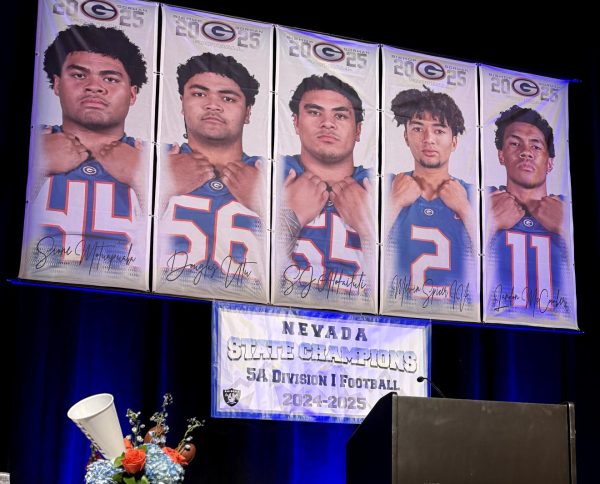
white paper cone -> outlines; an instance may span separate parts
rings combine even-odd
[[[70,408],[67,414],[69,418],[73,421],[104,456],[106,458],[111,460],[121,455],[125,450],[121,428],[117,415],[113,396],[105,393],[91,396],[79,401]]]

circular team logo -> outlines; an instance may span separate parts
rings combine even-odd
[[[516,93],[524,96],[531,97],[536,96],[540,91],[539,85],[533,81],[529,79],[522,78],[518,78],[512,81],[512,88]]]
[[[338,47],[332,44],[324,43],[317,43],[313,48],[314,54],[320,59],[329,62],[338,62],[344,59],[345,57],[344,51]]]
[[[416,67],[417,73],[422,77],[429,80],[439,80],[445,78],[445,71],[442,65],[434,61],[428,60],[419,62]]]
[[[433,209],[431,208],[425,208],[423,211],[423,213],[427,216],[433,216],[435,213]]]
[[[210,188],[214,190],[219,191],[223,189],[224,187],[223,183],[222,182],[217,180],[214,180],[210,182]]]
[[[334,202],[330,200],[328,200],[326,204],[329,207],[333,206]]]
[[[98,171],[95,167],[90,165],[87,165],[82,168],[83,173],[87,175],[93,176],[97,174],[98,172]]]
[[[531,219],[527,218],[523,220],[523,224],[527,227],[533,227],[534,223]]]
[[[110,3],[105,1],[99,0],[87,0],[81,5],[81,9],[84,14],[85,15],[93,19],[103,21],[109,21],[113,20],[118,16],[118,12],[117,8]]]
[[[207,22],[202,25],[202,33],[207,37],[212,40],[220,42],[230,42],[236,38],[236,33],[234,28],[222,22],[213,21],[211,22]]]

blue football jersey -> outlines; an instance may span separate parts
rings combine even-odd
[[[420,309],[427,307],[431,309],[435,301],[441,301],[445,309],[462,311],[477,298],[476,259],[472,243],[463,222],[454,211],[447,207],[439,197],[429,201],[421,196],[411,205],[402,209],[389,231],[386,242],[385,259],[384,264],[395,269],[386,271],[387,299],[393,304],[415,306]],[[466,190],[469,201],[473,206],[474,187],[462,180],[457,179]],[[388,180],[390,187],[394,176]],[[412,171],[405,174],[412,177]]]
[[[139,228],[136,223],[139,219],[140,213],[139,203],[132,188],[111,176],[95,158],[90,154],[86,160],[69,172],[48,177],[40,190],[32,207],[32,218],[37,228],[38,243],[36,249],[42,260],[49,262],[60,254],[60,261],[54,261],[53,265],[72,263],[90,266],[90,272],[103,268],[113,272],[119,267],[136,265],[136,249],[144,251],[145,247],[133,248],[138,241]],[[134,147],[135,139],[124,135],[120,141]],[[62,132],[62,128],[54,125],[52,133]],[[38,263],[38,267],[44,263]]]
[[[528,212],[512,228],[497,231],[490,239],[488,246],[487,259],[488,272],[487,276],[487,313],[493,318],[507,318],[519,323],[519,316],[538,319],[555,319],[573,316],[573,298],[571,289],[565,285],[569,280],[570,268],[568,250],[565,240],[558,234],[549,231],[533,216]]]
[[[265,232],[262,221],[258,215],[240,203],[218,177],[209,181],[187,194],[172,197],[161,222],[160,233],[168,239],[159,262],[163,272],[163,284],[178,281],[179,288],[194,286],[201,287],[213,284],[232,291],[243,292],[243,286],[260,286],[264,285],[265,263]],[[261,157],[242,155],[242,161],[253,167]],[[182,144],[181,153],[191,153],[192,150],[188,144]],[[176,285],[171,284],[173,291]]]
[[[365,266],[365,260],[372,254],[364,254],[359,235],[345,224],[332,202],[328,200],[319,216],[302,228],[297,238],[294,250],[291,256],[291,266],[282,268],[282,290],[285,295],[294,284],[301,293],[309,287],[315,291],[343,293],[366,296],[370,294],[369,270]],[[298,155],[283,157],[284,169],[282,175],[284,180],[292,168],[299,177],[305,172]],[[353,179],[362,186],[364,179],[370,177],[370,171],[358,165],[352,175]]]

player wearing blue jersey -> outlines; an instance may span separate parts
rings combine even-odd
[[[458,138],[465,130],[463,115],[453,99],[445,93],[436,93],[428,89],[422,91],[412,89],[399,92],[392,101],[391,108],[398,126],[404,125],[404,138],[414,159],[414,171],[396,174],[389,183],[387,205],[387,238],[386,259],[394,268],[386,272],[387,297],[403,306],[411,299],[419,301],[419,308],[430,307],[436,299],[451,304],[450,309],[463,310],[465,304],[472,303],[477,290],[472,275],[475,240],[475,210],[473,203],[475,192],[470,185],[450,175],[449,168],[450,156],[456,149]]]
[[[39,140],[36,174],[43,178],[34,182],[37,195],[32,204],[30,219],[38,229],[35,240],[28,242],[34,245],[35,271],[61,265],[66,262],[89,265],[89,273],[101,267],[109,272],[117,267],[135,266],[137,250],[145,250],[139,237],[145,237],[136,220],[141,214],[140,204],[145,204],[147,171],[141,156],[142,143],[125,135],[124,126],[129,109],[135,102],[140,88],[147,81],[146,64],[138,47],[120,30],[89,25],[73,25],[59,33],[44,53],[44,68],[54,93],[59,99],[62,111],[62,125],[44,128]]]
[[[501,114],[496,121],[497,127],[495,141],[500,164],[505,167],[507,175],[506,185],[490,191],[488,198],[489,212],[487,232],[488,236],[488,267],[493,267],[487,282],[490,312],[495,318],[500,314],[527,313],[531,316],[552,319],[571,312],[573,300],[567,296],[566,276],[569,272],[568,251],[564,237],[565,225],[565,204],[560,196],[547,194],[547,176],[553,168],[555,154],[553,129],[545,119],[534,110],[514,105]]]
[[[352,87],[334,76],[325,73],[321,76],[313,75],[302,80],[293,94],[289,105],[293,115],[294,128],[301,142],[300,155],[284,157],[282,205],[278,215],[278,238],[285,254],[279,254],[278,270],[282,282],[281,294],[299,293],[304,298],[311,292],[339,293],[368,298],[371,294],[376,238],[368,171],[354,163],[353,150],[360,137],[363,112],[361,99]],[[285,262],[280,261],[285,256]]]
[[[264,285],[264,275],[266,271],[264,222],[268,193],[262,161],[259,157],[250,157],[243,152],[242,139],[244,126],[250,122],[251,110],[259,90],[259,83],[244,66],[232,57],[221,54],[205,53],[189,59],[177,68],[178,84],[186,130],[187,143],[171,145],[163,167],[159,206],[167,206],[160,228],[161,233],[169,236],[168,248],[160,263],[164,270],[166,281],[190,280],[193,285],[214,283],[233,290],[250,282],[259,286]]]

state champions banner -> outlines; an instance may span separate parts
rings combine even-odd
[[[39,0],[27,200],[19,277],[44,281],[149,290],[150,215],[153,180],[153,144],[158,11],[156,4],[134,0],[111,2],[99,0]]]
[[[376,312],[377,291],[378,231],[378,96],[379,82],[377,45],[364,43],[277,26],[276,77],[275,168],[273,187],[273,246],[271,268],[271,302],[275,304],[334,309],[355,312]]]
[[[272,25],[162,5],[162,81],[160,91],[155,246],[153,290],[157,292],[210,299],[217,298],[257,302],[268,302],[271,164],[270,159],[272,95]]]
[[[484,278],[483,291],[484,321],[556,328],[577,329],[575,277],[573,258],[573,236],[568,139],[568,81],[549,78],[487,66],[480,66],[480,102],[482,133],[482,178],[485,194],[483,202]]]
[[[417,382],[418,376],[428,375],[429,367],[430,323],[417,320],[356,315],[309,310],[300,310],[232,303],[216,302],[213,306],[213,376],[212,417],[344,422],[348,423],[360,423],[380,398],[391,391],[407,396],[428,396],[427,385]]]
[[[477,65],[383,46],[383,86],[382,101],[383,137],[382,242],[380,296],[382,314],[466,321],[479,321],[480,314],[479,223],[477,100]]]

